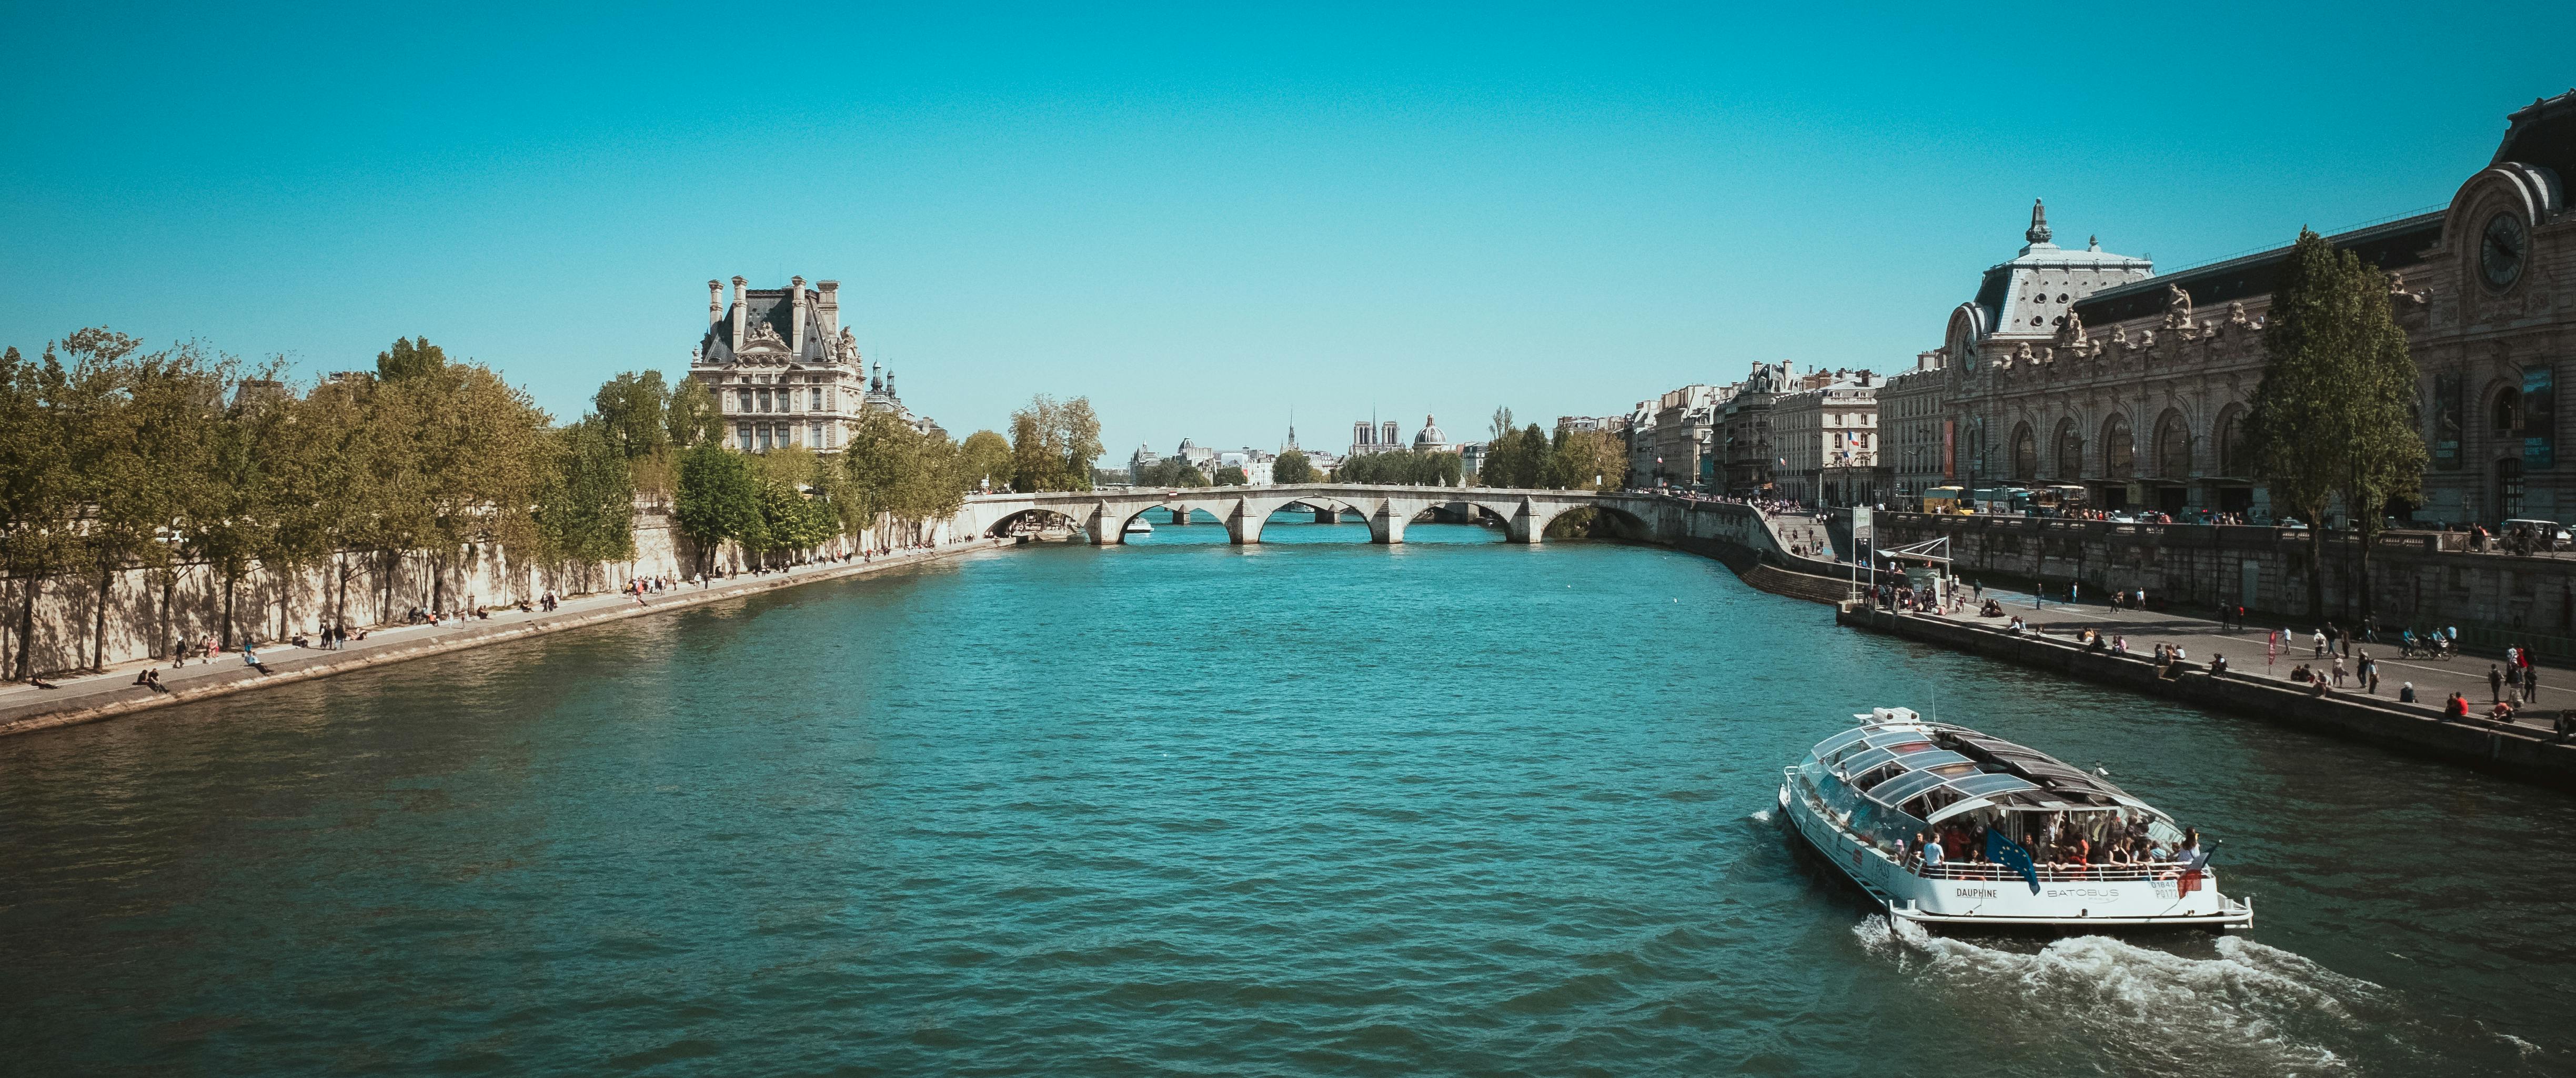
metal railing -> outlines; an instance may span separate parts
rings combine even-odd
[[[2070,868],[2039,865],[2034,869],[2041,882],[2092,882],[2172,879],[2192,869],[2186,863],[2169,861],[2125,864],[2107,864]],[[1984,881],[2019,880],[2023,878],[2017,870],[2004,865],[1987,862],[1944,862],[1938,865],[1916,866],[1917,874],[1928,879]]]

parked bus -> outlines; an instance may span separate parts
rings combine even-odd
[[[1970,511],[1966,506],[1966,489],[1956,486],[1943,486],[1929,489],[1922,496],[1922,512],[1933,514],[1963,514]]]

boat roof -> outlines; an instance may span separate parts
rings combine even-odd
[[[1892,809],[1945,786],[1960,797],[1928,822],[1984,806],[2026,811],[2093,810],[2128,807],[2160,816],[2164,815],[2097,774],[2072,766],[2039,750],[1961,726],[1924,720],[1906,708],[1884,708],[1852,716],[1863,723],[1818,742],[1812,754],[1845,782],[1894,762],[1902,771],[1862,795]]]

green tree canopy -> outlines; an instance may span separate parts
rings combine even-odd
[[[1351,457],[1343,461],[1334,472],[1334,481],[1348,483],[1432,486],[1460,486],[1462,481],[1463,463],[1458,453],[1400,450]]]
[[[1282,452],[1273,465],[1273,481],[1282,484],[1309,484],[1321,481],[1320,473],[1315,469],[1307,455],[1297,449],[1289,449]]]
[[[759,486],[745,457],[713,441],[702,441],[681,454],[673,508],[674,525],[697,547],[701,571],[711,568],[714,551],[725,541],[735,541],[753,551],[766,550],[769,543],[761,507]]]
[[[1248,484],[1248,475],[1241,466],[1227,465],[1216,469],[1212,485],[1221,486],[1240,486]]]
[[[1086,396],[1062,401],[1041,393],[1012,415],[1012,437],[1014,489],[1026,491],[1085,490],[1092,486],[1092,464],[1104,451],[1099,439],[1099,423]]]
[[[406,340],[398,338],[387,351],[380,352],[377,358],[377,377],[387,381],[413,379],[436,373],[447,365],[447,359],[442,348],[426,341],[424,336]]]
[[[1138,486],[1159,487],[1202,487],[1210,484],[1209,477],[1182,457],[1162,458],[1155,464],[1136,471],[1131,477],[1131,482]]]
[[[2263,332],[2266,364],[2249,419],[2250,433],[2276,502],[2310,524],[2309,606],[2312,617],[2322,615],[2323,522],[2330,505],[2339,498],[2361,536],[2363,613],[2368,614],[2368,552],[2390,497],[2412,497],[2418,491],[2427,453],[2412,417],[2417,375],[2404,332],[2394,321],[2385,274],[2304,228],[2280,272]]]
[[[669,420],[670,392],[660,371],[624,372],[602,385],[594,396],[594,412],[607,439],[627,460],[649,456],[672,442]]]
[[[720,405],[711,390],[694,378],[683,378],[669,394],[665,407],[665,424],[670,445],[685,448],[711,441],[720,442],[724,440],[725,426]]]
[[[966,438],[961,447],[961,467],[969,484],[980,486],[989,481],[991,489],[1000,490],[1010,487],[1014,476],[1013,448],[1009,440],[990,429],[977,431]]]

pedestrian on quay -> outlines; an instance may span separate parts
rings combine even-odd
[[[2366,614],[2362,621],[2362,634],[2366,642],[2374,644],[2378,643],[2376,636],[2375,615]]]
[[[2333,658],[2331,675],[2334,685],[2339,688],[2344,685],[2347,674],[2344,661],[2342,656],[2338,655]]]
[[[2499,668],[2491,662],[2488,678],[2491,688],[2491,696],[2492,702],[2501,702],[2503,698],[2503,676]]]
[[[2360,653],[2357,669],[2360,678],[2364,683],[2366,691],[2375,696],[2379,683],[2379,677],[2375,662],[2365,651]]]
[[[2325,630],[2315,630],[2312,637],[2313,649],[2313,658],[2325,658],[2328,647],[2328,641]]]

